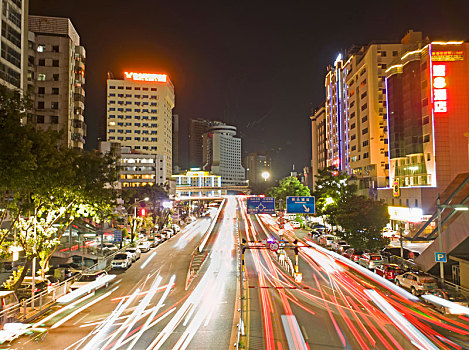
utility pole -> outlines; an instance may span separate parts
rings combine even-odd
[[[403,265],[404,254],[403,243],[403,226],[402,222],[399,222],[399,235],[400,245],[400,249],[401,265]]]

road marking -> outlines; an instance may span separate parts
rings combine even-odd
[[[147,266],[149,262],[153,259],[156,254],[156,250],[155,252],[153,252],[141,266],[140,268],[143,269]]]

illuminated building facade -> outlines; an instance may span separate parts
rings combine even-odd
[[[329,142],[326,142],[326,129],[325,104],[323,104],[314,111],[310,117],[311,122],[312,146],[311,174],[312,180],[311,178],[312,187],[310,188],[314,189],[316,178],[318,174],[318,170],[325,169],[327,166],[328,153],[329,155],[328,148]]]
[[[218,197],[222,195],[222,191],[221,189],[222,183],[221,176],[210,174],[210,172],[197,170],[198,169],[194,168],[184,174],[174,175],[171,177],[176,180],[176,192],[179,197],[187,196],[188,197]],[[189,187],[193,187],[190,190]]]
[[[149,187],[157,185],[164,186],[166,182],[166,177],[167,173],[166,168],[166,156],[154,154],[142,154],[132,150],[128,147],[121,147],[119,163],[120,168],[119,173],[119,181],[123,188],[128,187]]]
[[[0,29],[1,33],[0,47],[1,51],[0,62],[0,84],[4,85],[11,89],[17,89],[21,90],[26,89],[26,76],[28,41],[27,25],[28,17],[28,1],[16,0],[4,0],[0,2],[0,19],[1,25]]]
[[[252,188],[260,184],[263,184],[267,181],[261,176],[265,172],[269,173],[269,177],[272,176],[271,171],[271,157],[264,153],[249,153],[243,160],[243,164],[246,171],[246,177],[248,181],[248,185]]]
[[[163,74],[124,72],[124,79],[107,79],[107,125],[106,136],[108,141],[117,142],[138,152],[164,156],[166,173],[165,180],[170,178],[172,173],[172,145],[173,133],[172,124],[173,116],[172,111],[175,104],[174,88],[168,76]]]
[[[203,169],[209,171],[213,174],[221,176],[223,186],[246,186],[245,175],[245,171],[241,163],[241,138],[236,137],[237,127],[220,123],[210,127],[209,131],[203,135],[203,153],[204,165]]]
[[[313,163],[317,161],[317,168],[330,167],[343,171],[353,176],[356,181],[361,194],[377,199],[377,188],[388,186],[388,152],[385,73],[387,68],[408,48],[421,42],[422,36],[420,32],[409,31],[400,42],[388,43],[374,43],[361,47],[354,47],[348,51],[347,57],[338,56],[333,66],[329,67],[325,80],[326,96],[324,111],[320,108],[311,119],[313,124],[313,148],[323,147],[313,151]],[[318,138],[323,136],[324,132],[317,128],[324,118],[325,125],[325,145],[323,140]],[[325,153],[325,161],[318,160]]]
[[[469,87],[466,83],[469,79],[469,43],[452,41],[454,42],[432,42],[416,50],[406,52],[395,65],[389,67],[386,73],[388,102],[390,185],[398,181],[400,188],[400,197],[394,200],[391,189],[379,195],[392,203],[399,201],[399,205],[422,207],[424,211],[434,204],[437,193],[442,193],[458,174],[469,172],[469,158],[467,138],[464,134],[469,130]]]

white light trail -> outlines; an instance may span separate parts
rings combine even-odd
[[[367,289],[363,291],[370,297],[370,298],[391,320],[411,341],[416,347],[420,349],[432,350],[436,350],[440,349],[436,346],[412,324],[394,308],[380,295],[374,290]]]
[[[102,275],[95,280],[87,284],[72,291],[57,299],[57,302],[64,304],[74,300],[82,296],[90,293],[98,289],[103,287],[109,283],[116,278],[116,275]]]
[[[92,301],[91,302],[76,310],[67,316],[56,323],[52,326],[51,325],[51,329],[57,328],[58,327],[75,316],[82,311],[90,307],[91,306],[107,297],[120,287],[117,286],[110,291]]]
[[[465,306],[456,303],[439,297],[435,295],[427,294],[421,296],[422,298],[439,305],[450,309],[451,313],[456,314],[464,314],[469,316],[469,308]]]
[[[293,315],[281,315],[282,324],[284,328],[289,348],[290,349],[306,350],[308,349],[298,324],[296,317]]]

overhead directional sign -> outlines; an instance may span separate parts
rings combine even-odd
[[[120,230],[115,230],[114,233],[114,241],[117,242],[121,242],[122,240],[122,231]]]
[[[315,214],[315,197],[309,196],[288,196],[286,201],[287,205],[287,213],[308,214]]]
[[[247,213],[250,214],[275,214],[275,198],[273,197],[248,197],[247,200]]]

